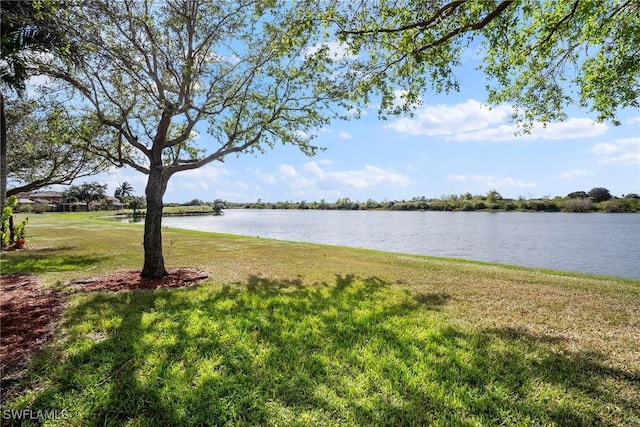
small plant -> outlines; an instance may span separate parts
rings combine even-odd
[[[15,233],[15,240],[18,241],[24,241],[25,237],[25,228],[29,218],[27,216],[25,219],[16,225],[15,225],[14,229]]]
[[[0,229],[0,241],[3,248],[9,245],[11,237],[10,236],[9,218],[11,217],[12,212],[11,208],[7,206],[2,211],[2,221]]]
[[[13,217],[14,210],[17,206],[17,196],[12,196],[6,199],[5,206],[2,211],[2,221],[0,227],[0,241],[3,249],[19,241],[22,241],[17,246],[24,244],[25,227],[28,221],[28,218],[26,218],[18,224],[14,226]]]
[[[14,208],[17,206],[17,196],[11,196],[6,199],[5,206],[2,210],[2,221],[0,227],[0,239],[3,248],[8,246],[13,243],[14,237],[14,231],[12,221]]]

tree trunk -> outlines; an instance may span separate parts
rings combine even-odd
[[[7,162],[7,136],[6,121],[4,105],[5,104],[4,95],[0,92],[0,213],[5,206],[8,169]]]
[[[162,171],[162,167],[155,167],[151,166],[150,172],[145,192],[147,202],[147,206],[144,231],[144,265],[141,273],[141,277],[146,278],[161,278],[169,274],[165,268],[162,247],[162,220],[163,198],[168,180],[164,178]]]

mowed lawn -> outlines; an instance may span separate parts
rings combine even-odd
[[[104,293],[78,291],[67,286],[72,280],[142,267],[142,227],[96,219],[94,214],[31,214],[27,232],[27,250],[2,253],[2,273],[29,272],[39,276],[47,287],[66,289],[72,294],[54,341],[30,364],[22,395],[7,403],[2,410],[64,411],[64,417],[44,422],[53,425],[130,425],[167,426],[198,425],[323,426],[475,425],[640,426],[640,280],[599,277],[392,253],[169,229],[164,229],[164,252],[168,268],[191,267],[207,270],[210,278],[200,285],[182,289]]]

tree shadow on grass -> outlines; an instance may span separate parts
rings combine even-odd
[[[448,302],[450,297],[440,294],[415,296],[376,277],[365,278],[338,275],[332,283],[305,284],[301,279],[278,280],[250,275],[243,286],[214,287],[205,284],[190,289],[89,295],[78,297],[66,313],[66,342],[44,354],[31,368],[32,380],[40,388],[21,404],[33,410],[66,409],[77,425],[119,425],[129,422],[139,425],[399,425],[530,424],[583,425],[632,424],[640,419],[640,412],[633,397],[638,391],[637,374],[609,369],[599,355],[559,354],[547,338],[513,330],[465,330],[451,326],[437,309]]]
[[[422,304],[426,308],[432,310],[439,310],[441,306],[445,305],[452,298],[450,294],[446,293],[418,293],[413,297],[415,301]]]
[[[543,351],[559,343],[569,341],[565,338],[532,332],[521,328],[504,327],[487,329],[485,334],[507,342],[514,343],[526,353],[538,356],[526,361],[528,365],[519,365],[524,359],[508,360],[503,358],[499,361],[507,366],[516,364],[512,370],[532,373],[550,383],[559,384],[574,391],[585,398],[606,402],[605,406],[611,410],[620,410],[630,415],[631,423],[622,423],[626,425],[640,425],[640,371],[630,368],[625,370],[611,366],[601,354],[593,352],[579,352],[572,354],[553,351]],[[602,419],[599,414],[592,414],[598,425],[610,425],[610,421]],[[564,412],[563,416],[571,420],[571,414],[558,408],[557,412]],[[575,425],[585,425],[580,418],[580,423]]]
[[[103,256],[69,255],[64,253],[74,247],[56,247],[54,248],[31,249],[16,251],[3,255],[2,266],[3,273],[12,273],[25,272],[37,274],[37,273],[69,271],[84,269],[98,263],[107,257]]]

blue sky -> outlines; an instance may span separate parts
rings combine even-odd
[[[457,71],[461,84],[459,93],[445,95],[423,94],[423,105],[416,110],[414,117],[399,117],[381,121],[374,106],[358,120],[337,122],[319,131],[315,143],[327,148],[313,157],[306,157],[294,147],[280,145],[265,154],[233,156],[198,169],[177,174],[170,179],[164,202],[186,202],[195,198],[207,201],[220,199],[237,202],[270,201],[334,201],[345,196],[354,201],[409,199],[420,195],[430,198],[463,193],[484,194],[494,189],[509,198],[525,197],[564,196],[573,191],[588,191],[594,187],[606,187],[617,197],[628,193],[640,193],[640,111],[628,109],[620,113],[621,126],[594,122],[595,115],[577,107],[568,108],[566,122],[535,126],[530,135],[514,136],[518,129],[509,122],[511,106],[503,105],[486,108],[485,77],[474,70],[475,65],[471,61]],[[147,176],[126,168],[86,179],[108,184],[108,194],[112,195],[118,185],[125,180],[132,185],[136,195],[143,195]],[[205,147],[213,141],[202,131],[197,141]]]

